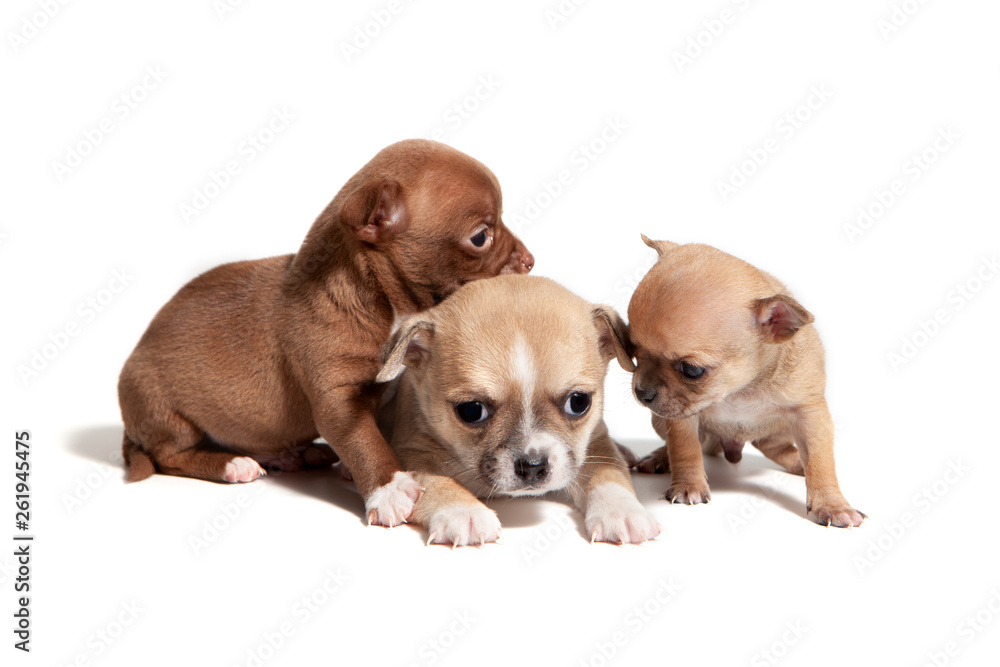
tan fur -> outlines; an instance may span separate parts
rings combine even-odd
[[[314,223],[297,254],[222,265],[190,281],[157,314],[122,370],[118,390],[125,428],[124,449],[132,480],[158,472],[225,482],[235,453],[269,458],[299,448],[321,435],[350,467],[359,490],[365,498],[394,479],[400,464],[376,427],[375,412],[383,389],[375,384],[381,346],[390,335],[397,319],[430,307],[466,282],[506,272],[527,272],[534,258],[501,221],[501,192],[495,176],[481,163],[440,143],[412,139],[385,148],[348,181]],[[480,249],[470,239],[485,229],[488,238]]]
[[[602,420],[603,386],[609,359],[628,355],[624,323],[612,309],[589,304],[548,279],[525,276],[502,276],[466,285],[440,305],[405,322],[386,348],[381,379],[393,377],[406,365],[397,394],[397,410],[392,445],[406,468],[416,470],[416,477],[425,489],[410,520],[429,528],[429,541],[456,544],[478,544],[499,539],[499,521],[476,496],[507,495],[534,495],[567,488],[584,515],[588,533],[597,541],[636,542],[654,537],[660,530],[635,498],[627,467]],[[517,475],[515,461],[535,443],[549,443],[552,460],[548,478],[529,488]],[[480,424],[471,425],[458,418],[456,404],[477,400],[490,407],[490,416]],[[590,394],[590,409],[580,417],[570,417],[564,410],[568,396],[575,392]]]
[[[743,445],[750,440],[764,454],[792,472],[806,475],[808,515],[819,523],[840,526],[860,525],[864,516],[849,505],[839,490],[833,459],[833,426],[825,400],[824,351],[811,316],[776,278],[711,246],[651,241],[643,238],[661,257],[637,287],[629,306],[629,332],[636,359],[633,386],[638,401],[653,411],[653,427],[668,444],[638,464],[643,471],[671,470],[674,479],[665,496],[670,501],[691,504],[709,501],[710,495],[701,454],[724,452],[730,461],[739,461]],[[682,371],[682,363],[705,369],[701,378],[689,379]]]

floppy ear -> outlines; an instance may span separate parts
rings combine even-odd
[[[417,368],[429,353],[429,345],[434,329],[433,323],[423,316],[418,314],[407,319],[382,348],[382,367],[376,377],[376,382],[381,383],[390,381],[396,378],[402,371],[403,366]]]
[[[591,313],[597,330],[600,349],[602,355],[606,361],[616,357],[619,364],[626,372],[634,372],[636,368],[633,358],[633,350],[627,334],[627,327],[618,313],[612,308],[605,306],[596,306]]]
[[[661,257],[669,251],[677,247],[680,244],[668,241],[656,241],[652,240],[643,234],[641,236],[644,243],[648,246],[656,251],[660,257]]]
[[[346,229],[361,241],[374,244],[382,243],[391,240],[407,229],[409,220],[401,187],[397,181],[385,179],[376,179],[361,186],[347,198],[340,211],[340,220]]]
[[[815,318],[796,301],[789,296],[780,294],[767,298],[758,300],[753,303],[752,307],[758,326],[768,343],[780,343],[789,340],[802,327],[813,322]]]

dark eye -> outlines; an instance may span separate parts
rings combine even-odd
[[[470,238],[471,243],[476,247],[480,248],[484,246],[488,239],[488,232],[484,229]]]
[[[701,377],[706,370],[702,367],[695,366],[686,362],[682,362],[677,369],[681,372],[680,373],[689,378],[694,379]]]
[[[456,404],[455,409],[457,416],[464,422],[471,424],[480,423],[486,420],[489,416],[488,410],[484,404],[478,401],[469,401]]]
[[[580,392],[573,392],[568,397],[563,407],[564,412],[571,417],[579,417],[583,415],[588,411],[591,404],[591,395]]]

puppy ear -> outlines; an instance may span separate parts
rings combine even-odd
[[[802,327],[815,321],[813,315],[804,308],[790,296],[780,294],[771,297],[755,301],[752,307],[758,325],[768,343],[780,343],[789,340]]]
[[[656,241],[652,240],[643,234],[641,236],[644,243],[648,246],[656,251],[660,257],[661,257],[669,251],[677,247],[680,244],[668,241]]]
[[[612,308],[605,306],[596,306],[592,312],[593,320],[597,329],[600,351],[606,361],[616,357],[619,364],[626,372],[634,372],[636,368],[633,357],[633,350],[628,337],[627,327],[618,313]]]
[[[402,325],[382,348],[382,367],[376,377],[376,382],[381,383],[390,381],[396,378],[402,371],[403,366],[417,368],[429,353],[429,342],[434,330],[434,324],[421,315],[414,315],[404,321]]]
[[[348,197],[340,211],[340,222],[361,241],[373,244],[389,241],[405,231],[409,224],[409,219],[406,209],[401,186],[395,180],[379,179],[362,186]]]

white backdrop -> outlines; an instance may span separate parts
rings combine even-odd
[[[356,3],[202,1],[159,3],[11,0],[3,9],[0,240],[4,324],[2,536],[3,664],[33,665],[294,665],[377,660],[377,664],[611,664],[986,665],[1000,652],[998,533],[987,511],[995,499],[998,266],[999,6],[992,2],[721,0],[711,3],[375,1]],[[719,459],[707,462],[714,502],[704,507],[669,506],[658,499],[667,477],[635,477],[638,494],[666,529],[658,542],[624,548],[587,543],[578,514],[559,501],[492,501],[505,526],[506,544],[453,551],[424,545],[421,530],[363,527],[360,499],[330,473],[285,475],[235,487],[161,476],[127,487],[122,480],[116,374],[154,313],[185,281],[219,263],[291,252],[340,185],[380,148],[404,137],[437,137],[490,165],[503,184],[506,217],[536,256],[536,269],[589,299],[625,309],[633,286],[654,259],[638,235],[714,244],[779,276],[815,315],[828,352],[828,396],[838,428],[837,457],[843,492],[871,521],[853,531],[818,528],[804,518],[804,483],[751,452],[737,468]],[[31,431],[31,654],[14,649],[16,560],[13,556],[15,432]],[[629,397],[627,375],[612,367],[606,416],[613,434],[643,453],[657,446],[647,413]]]

